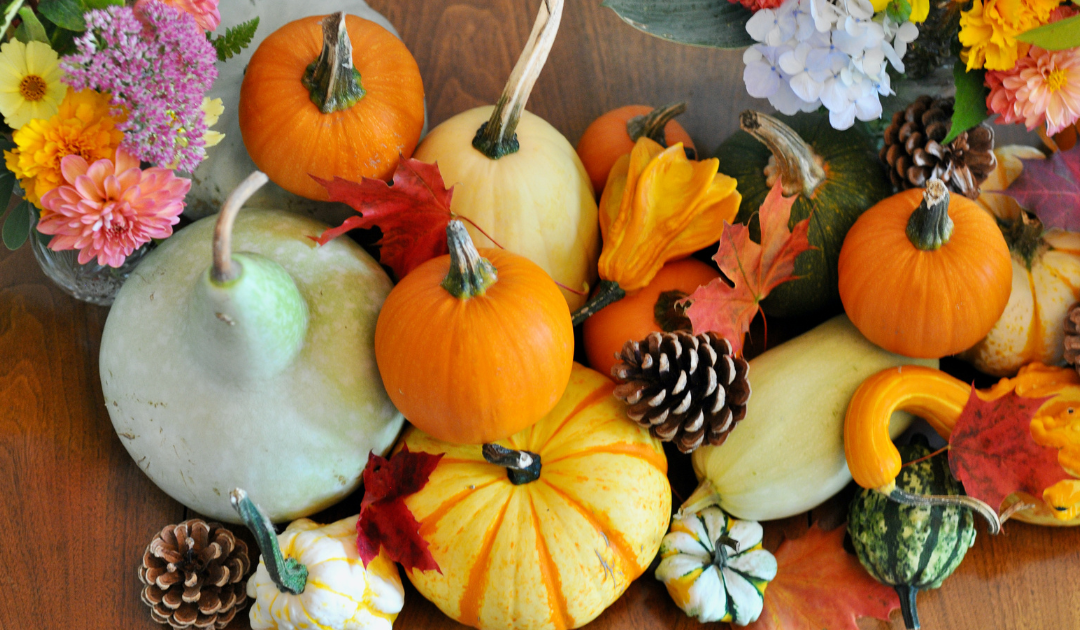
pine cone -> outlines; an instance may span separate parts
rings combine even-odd
[[[879,156],[888,166],[888,172],[893,185],[902,190],[921,187],[931,178],[941,179],[951,190],[973,199],[979,196],[979,188],[996,165],[993,130],[984,124],[961,134],[947,145],[939,144],[949,133],[954,104],[953,97],[936,99],[923,95],[905,109],[895,113],[891,123],[884,133],[884,145]]]
[[[151,617],[159,623],[169,625],[173,628],[224,628],[244,605],[247,598],[244,578],[250,567],[247,545],[220,524],[191,519],[176,525],[166,526],[146,548],[138,574],[141,582],[146,585],[140,598],[151,608]]]
[[[650,429],[652,435],[664,441],[674,441],[681,452],[689,453],[708,440],[709,444],[718,446],[724,443],[729,433],[746,414],[746,407],[751,391],[747,377],[748,365],[744,359],[735,357],[729,341],[711,332],[695,336],[687,332],[679,331],[670,333],[653,333],[641,342],[627,341],[619,355],[620,362],[612,369],[612,375],[622,383],[615,388],[614,395],[628,404],[627,416],[642,426]]]
[[[1074,366],[1080,372],[1080,332],[1080,303],[1071,306],[1067,313],[1064,324],[1065,337],[1064,338],[1064,358],[1067,363]]]

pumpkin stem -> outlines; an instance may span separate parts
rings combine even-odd
[[[956,507],[969,509],[980,515],[987,521],[989,534],[994,535],[1000,533],[1002,521],[996,511],[984,502],[973,497],[961,495],[922,495],[910,493],[894,486],[890,491],[885,493],[889,498],[902,504],[925,507],[940,506]]]
[[[686,102],[680,102],[657,107],[647,114],[629,119],[626,125],[628,134],[631,141],[635,142],[642,137],[648,137],[664,147],[668,146],[665,133],[666,124],[679,115],[685,112],[687,107]]]
[[[271,522],[264,512],[252,502],[245,491],[236,487],[230,494],[230,502],[254,536],[263,557],[263,561],[272,580],[280,591],[298,595],[304,592],[308,575],[307,567],[293,558],[284,559]]]
[[[897,593],[899,597],[903,619],[906,627],[910,630],[919,630],[920,626],[916,604],[916,597],[919,589],[905,584],[894,585],[894,589]]]
[[[303,86],[309,90],[311,100],[324,115],[348,109],[357,103],[365,94],[361,81],[361,77],[353,62],[352,47],[346,28],[345,12],[340,11],[324,18],[322,22],[323,32],[323,46],[319,57],[307,67],[301,79]]]
[[[449,222],[446,230],[448,247],[451,259],[450,268],[441,286],[458,299],[465,299],[485,294],[487,288],[497,281],[497,270],[491,262],[481,257],[462,222],[455,220]]]
[[[1044,226],[1038,218],[1031,217],[1025,212],[1021,211],[1018,220],[997,220],[998,224],[1009,247],[1011,252],[1019,255],[1025,264],[1026,268],[1030,271],[1033,263],[1040,253],[1048,247],[1043,237],[1044,231]]]
[[[479,128],[473,140],[472,146],[492,160],[518,152],[519,144],[515,131],[522,112],[534,85],[545,63],[556,36],[562,15],[564,0],[542,0],[538,15],[525,47],[514,68],[489,120]]]
[[[817,188],[826,178],[823,159],[790,127],[773,117],[747,109],[740,116],[740,128],[751,135],[769,149],[772,154],[769,167],[773,167],[774,160],[779,172],[783,195],[787,197],[800,194],[808,198],[812,196]],[[766,168],[767,185],[771,188],[775,181],[775,177]]]
[[[608,305],[623,298],[626,294],[616,281],[608,280],[601,280],[596,294],[588,300],[586,304],[572,314],[572,325],[576,327],[582,323],[591,316],[604,308]]]
[[[506,467],[507,475],[513,485],[522,485],[539,479],[541,470],[541,459],[539,454],[527,451],[521,451],[510,449],[494,443],[489,443],[482,446],[483,455],[486,461],[496,465]]]
[[[936,250],[948,243],[952,233],[954,224],[948,212],[950,197],[948,189],[940,179],[932,178],[927,182],[921,203],[910,216],[906,230],[909,241],[918,249],[924,251],[931,251]]]
[[[737,554],[740,549],[740,545],[739,541],[726,534],[721,534],[714,543],[714,548],[712,556],[712,564],[719,568],[723,568],[727,565],[729,557],[728,548]]]
[[[677,290],[673,290],[660,293],[654,305],[654,319],[663,332],[674,332],[680,330],[692,330],[692,324],[686,314],[686,303],[682,301],[689,297],[687,293]]]
[[[247,200],[262,186],[268,181],[268,177],[260,171],[254,171],[229,194],[222,208],[215,226],[212,249],[213,253],[213,265],[211,271],[211,279],[219,285],[228,283],[238,278],[241,272],[240,264],[232,259],[231,244],[232,230],[237,214]]]

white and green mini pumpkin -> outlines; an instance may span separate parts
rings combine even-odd
[[[699,511],[675,518],[660,547],[661,560],[655,576],[664,583],[675,602],[686,614],[703,622],[724,621],[744,626],[756,620],[762,612],[766,585],[776,576],[777,564],[774,556],[762,547],[763,528],[758,522],[734,520],[717,506],[709,506]]]

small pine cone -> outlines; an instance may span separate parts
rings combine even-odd
[[[641,342],[627,341],[617,358],[621,361],[612,368],[612,375],[622,383],[615,388],[614,395],[628,404],[627,416],[663,441],[673,441],[682,453],[690,453],[705,442],[717,446],[723,444],[729,433],[746,414],[746,407],[751,391],[747,377],[748,365],[745,360],[734,356],[730,342],[712,332],[695,336],[687,332],[678,331],[670,333],[653,333]]]
[[[1074,366],[1080,373],[1080,338],[1080,303],[1071,306],[1067,313],[1064,324],[1064,358],[1067,363]]]
[[[950,131],[954,104],[954,98],[934,98],[924,95],[904,109],[895,113],[891,123],[884,133],[884,145],[880,153],[881,160],[887,164],[889,176],[894,186],[902,190],[923,187],[932,178],[940,179],[953,191],[973,199],[978,197],[979,189],[996,165],[993,129],[983,124],[963,133],[946,145],[941,144]]]
[[[176,525],[169,525],[159,532],[146,548],[138,574],[141,582],[146,585],[141,594],[142,601],[150,607],[152,620],[176,628],[224,628],[244,605],[247,598],[244,578],[250,567],[247,545],[221,524],[192,519]]]

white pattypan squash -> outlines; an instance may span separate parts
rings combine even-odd
[[[724,621],[744,626],[756,620],[762,612],[765,587],[776,576],[777,564],[774,556],[762,548],[763,528],[758,522],[734,520],[715,505],[677,518],[660,546],[661,561],[654,575],[664,583],[675,602],[686,614],[703,622]]]

